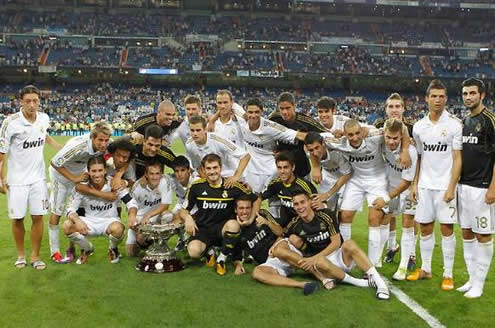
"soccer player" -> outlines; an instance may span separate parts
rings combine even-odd
[[[146,165],[148,162],[158,160],[165,166],[172,167],[172,164],[175,158],[175,155],[169,148],[162,144],[163,133],[163,129],[159,126],[155,124],[151,124],[146,128],[143,143],[136,145],[136,153],[134,161],[136,168],[136,175],[137,179],[141,178],[144,174],[146,169]]]
[[[222,176],[228,177],[226,181],[226,187],[232,187],[234,182],[238,182],[241,178],[250,160],[250,155],[244,149],[228,140],[219,136],[215,133],[208,133],[206,129],[206,120],[200,116],[194,116],[189,121],[190,125],[191,137],[186,144],[186,155],[191,161],[193,168],[198,171],[202,166],[201,163],[204,156],[211,153],[216,154],[222,159]]]
[[[118,192],[118,200],[110,201],[92,196],[87,196],[76,191],[73,194],[73,198],[67,212],[67,219],[64,223],[64,233],[72,242],[80,246],[81,250],[81,254],[76,263],[79,264],[84,264],[88,261],[88,256],[94,252],[94,247],[87,237],[105,235],[109,236],[109,246],[108,255],[111,263],[118,263],[120,258],[118,246],[123,237],[125,228],[120,220],[117,208],[120,200],[127,204],[129,209],[136,206],[132,203],[132,198],[127,189],[123,189]],[[89,177],[88,182],[93,188],[103,191],[107,191],[111,190],[111,180],[106,178],[105,161],[102,156],[94,156],[87,161],[87,168]],[[80,208],[84,208],[85,212],[85,216],[79,216],[76,211]]]
[[[312,131],[317,132],[326,132],[326,129],[318,122],[310,116],[300,113],[296,113],[294,96],[291,93],[285,92],[280,94],[278,101],[278,110],[272,113],[269,117],[269,119],[295,131],[306,132]],[[298,177],[306,177],[310,172],[310,165],[304,150],[304,145],[302,141],[300,141],[295,144],[283,142],[279,142],[278,151],[288,151],[292,153],[294,157],[298,159],[295,172]]]
[[[86,163],[93,156],[103,154],[106,150],[109,139],[112,134],[112,128],[107,122],[98,122],[93,127],[89,135],[75,137],[69,140],[64,146],[51,160],[51,164],[49,171],[51,176],[52,188],[50,199],[51,214],[49,224],[49,235],[51,258],[57,263],[66,263],[60,252],[59,239],[59,224],[60,218],[64,210],[68,196],[71,194],[76,184],[82,182],[87,181],[88,177]],[[67,259],[74,258],[69,249],[69,254],[65,254]]]
[[[318,193],[313,184],[297,176],[295,172],[296,165],[291,153],[285,152],[280,152],[275,159],[278,173],[278,178],[271,180],[265,190],[259,195],[257,200],[254,205],[254,212],[257,213],[261,206],[262,201],[266,199],[278,198],[281,203],[280,215],[276,220],[279,225],[284,229],[290,221],[296,214],[292,204],[292,194],[297,190],[303,190],[311,196]],[[324,208],[323,204],[320,202],[316,202],[312,205],[316,208]]]
[[[493,255],[493,246],[492,235],[495,231],[495,115],[482,104],[486,94],[485,84],[481,80],[470,78],[462,82],[462,95],[464,104],[471,111],[463,120],[462,139],[463,143],[462,160],[462,170],[458,188],[460,225],[462,229],[464,257],[469,275],[469,279],[458,291],[465,292],[464,297],[475,298],[482,296],[484,286],[484,282],[487,276]]]
[[[444,266],[443,280],[441,286],[442,290],[450,290],[454,289],[453,270],[456,242],[453,225],[457,222],[456,187],[461,173],[462,161],[462,124],[456,117],[448,113],[445,109],[447,101],[447,89],[441,81],[433,80],[428,86],[425,97],[429,110],[429,114],[415,124],[413,130],[413,134],[418,152],[417,168],[411,191],[411,199],[418,202],[415,220],[420,224],[421,232],[420,245],[422,264],[415,272],[406,278],[411,281],[416,281],[422,279],[432,279],[431,263],[435,242],[433,230],[435,220],[439,220],[442,237],[442,247]]]
[[[207,178],[197,180],[192,183],[187,192],[184,208],[180,210],[180,217],[185,223],[185,230],[191,237],[187,247],[190,258],[199,259],[206,253],[208,257],[206,264],[210,267],[215,266],[215,254],[212,246],[221,246],[221,250],[216,260],[216,272],[222,276],[226,274],[226,261],[228,256],[233,256],[239,238],[240,226],[234,218],[234,212],[235,200],[241,195],[251,193],[242,185],[234,181],[233,187],[225,187],[226,180],[221,176],[222,168],[222,160],[217,154],[208,154],[203,158],[201,165]],[[191,211],[196,207],[197,211],[192,215]],[[235,262],[241,258],[233,258]]]
[[[286,128],[286,127],[262,117],[263,111],[263,106],[260,100],[256,98],[252,98],[247,101],[246,116],[246,121],[242,116],[236,116],[239,126],[241,130],[243,139],[248,151],[251,155],[251,159],[246,169],[246,173],[245,180],[251,187],[253,191],[258,193],[262,192],[271,179],[275,177],[277,172],[275,162],[274,152],[278,141],[290,143],[296,141],[296,138],[303,139],[306,134],[301,132]]]
[[[131,193],[135,207],[129,210],[128,226],[129,226],[126,243],[127,256],[136,256],[138,250],[137,245],[143,245],[144,241],[143,237],[137,233],[137,229],[138,225],[144,225],[150,223],[161,223],[165,221],[172,221],[169,207],[172,203],[172,192],[170,179],[163,175],[163,165],[158,161],[152,161],[147,163],[145,174],[132,188]],[[170,219],[167,220],[167,214],[169,214]]]
[[[217,91],[216,99],[216,103],[218,114],[218,119],[215,123],[214,132],[219,136],[229,140],[233,143],[242,148],[244,147],[244,144],[238,121],[235,116],[232,109],[233,105],[233,98],[231,92],[225,89]]]
[[[182,121],[178,128],[174,130],[174,132],[166,137],[169,144],[173,143],[175,139],[180,138],[180,139],[185,147],[186,141],[190,138],[189,119],[194,116],[201,116],[202,114],[201,104],[201,100],[199,96],[189,95],[185,98],[184,102],[186,118]]]
[[[343,135],[343,129],[344,123],[350,118],[343,115],[335,115],[336,101],[332,98],[324,96],[318,100],[316,105],[318,118],[323,127],[330,131],[334,136],[339,137]]]
[[[138,118],[134,124],[132,130],[131,136],[133,140],[137,143],[142,143],[144,138],[146,129],[151,125],[156,125],[160,126],[163,130],[163,136],[167,136],[180,126],[181,121],[177,119],[177,114],[175,106],[170,100],[166,99],[159,104],[158,109],[156,113],[147,114]]]
[[[118,189],[121,187],[127,187],[131,188],[136,180],[136,173],[135,164],[133,160],[136,152],[136,147],[130,142],[128,138],[123,137],[111,142],[108,146],[107,151],[110,156],[106,161],[107,167],[106,166],[107,174],[112,177],[112,190]]]
[[[46,185],[46,178],[43,152],[45,141],[57,149],[61,147],[46,133],[49,126],[49,118],[47,114],[39,112],[40,104],[40,91],[34,85],[28,85],[21,90],[20,95],[21,108],[19,112],[8,116],[3,122],[0,129],[0,192],[8,194],[8,214],[12,221],[12,231],[16,245],[17,253],[16,268],[23,268],[27,265],[24,246],[24,238],[25,232],[24,219],[29,205],[32,222],[31,233],[32,250],[31,255],[31,264],[35,269],[42,270],[46,268],[46,264],[41,260],[39,254],[43,233],[43,215],[47,213],[48,205],[48,193]],[[6,154],[8,158],[7,166],[9,170],[5,179],[4,161]]]
[[[181,155],[176,157],[172,165],[173,167],[174,173],[169,174],[169,177],[172,183],[171,187],[177,198],[176,204],[172,212],[175,216],[180,211],[185,200],[186,193],[188,188],[195,179],[197,179],[197,175],[193,171],[190,166],[189,160],[184,156]]]
[[[376,297],[380,300],[387,300],[391,297],[388,288],[384,281],[365,254],[354,241],[350,240],[344,242],[338,230],[338,223],[328,210],[313,211],[310,196],[302,190],[293,193],[292,200],[297,216],[288,225],[285,233],[292,245],[302,250],[304,257],[298,261],[303,270],[309,270],[313,268],[324,276],[333,277],[341,281],[362,287],[369,285],[377,288]],[[368,274],[368,280],[352,278],[349,274],[355,265]],[[278,254],[277,250],[274,250],[274,255]]]
[[[258,215],[252,215],[253,207],[253,199],[252,195],[241,195],[236,201],[236,218],[241,227],[240,241],[239,246],[247,255],[252,256],[258,265],[253,269],[252,278],[267,285],[299,288],[303,289],[304,295],[309,295],[318,289],[318,284],[314,282],[300,281],[288,278],[296,271],[290,264],[276,257],[269,255],[269,251],[276,243],[283,234],[283,230],[267,210],[260,210]],[[235,274],[244,274],[245,270],[241,262],[239,262],[235,269]],[[296,248],[289,246],[292,251],[302,256],[302,253]]]
[[[382,249],[388,237],[388,225],[392,217],[402,212],[403,228],[401,240],[401,246],[402,250],[400,263],[397,272],[392,276],[396,280],[405,280],[410,258],[415,252],[415,245],[414,222],[415,206],[409,198],[409,193],[408,189],[413,181],[416,169],[417,153],[415,146],[409,145],[409,151],[412,165],[406,169],[402,169],[399,164],[400,150],[403,128],[403,122],[394,118],[390,118],[385,122],[384,129],[384,134],[385,146],[383,149],[383,155],[386,165],[386,172],[388,183],[388,196],[390,200],[387,205],[388,211],[381,225],[381,249]],[[380,209],[384,207],[385,203],[383,199],[376,199],[373,206]],[[387,257],[389,257],[390,251],[387,251]]]
[[[326,148],[323,136],[315,132],[309,132],[304,141],[305,146],[310,155],[311,160],[318,162],[322,170],[322,178],[320,184],[319,192],[313,199],[326,203],[329,209],[333,210],[337,214],[338,208],[340,204],[341,192],[342,188],[352,176],[352,168],[349,163],[341,152],[334,150],[330,150]]]

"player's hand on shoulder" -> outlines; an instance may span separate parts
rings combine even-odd
[[[74,183],[78,183],[85,182],[89,180],[89,174],[86,172],[85,172],[81,174],[76,176],[75,179]]]
[[[136,131],[131,133],[131,142],[134,144],[142,144],[144,140],[144,136]]]
[[[344,131],[339,129],[335,129],[331,131],[331,132],[335,138],[340,138],[344,136]]]
[[[325,202],[313,199],[311,201],[311,206],[313,210],[320,210],[328,208]]]
[[[406,169],[410,167],[412,163],[411,162],[411,158],[409,152],[410,151],[403,151],[405,152],[401,152],[400,157],[400,165],[402,169]]]
[[[327,201],[328,199],[328,197],[326,193],[317,193],[319,194],[315,194],[312,198],[312,205],[314,202],[315,206],[317,203],[322,203]]]
[[[229,188],[233,187],[236,182],[239,182],[239,178],[232,176],[227,178],[226,178],[224,186],[227,188]]]

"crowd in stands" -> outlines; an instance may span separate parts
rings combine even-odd
[[[183,100],[187,94],[196,94],[201,97],[204,109],[211,113],[215,111],[215,89],[179,88],[157,89],[149,87],[136,87],[114,86],[107,84],[74,87],[60,86],[54,88],[48,87],[44,88],[41,107],[51,118],[54,122],[67,123],[83,123],[88,124],[101,119],[117,124],[126,124],[135,120],[139,116],[156,110],[157,105],[161,99],[168,98],[177,106],[179,116],[184,116]],[[293,91],[296,95],[298,110],[316,117],[316,100],[322,96],[333,96],[338,102],[337,113],[355,118],[363,122],[371,123],[384,115],[383,104],[388,95],[372,93],[362,94],[357,93],[351,95],[340,92],[332,92],[322,89],[303,90]],[[266,117],[276,108],[276,98],[284,90],[278,89],[230,88],[234,96],[234,101],[244,106],[248,99],[254,97],[260,98],[264,107]],[[15,85],[0,87],[0,123],[8,115],[18,110],[19,105],[15,95],[18,91]],[[404,95],[406,106],[405,116],[417,120],[424,116],[428,112],[423,95]],[[465,109],[458,95],[452,95],[449,99],[449,111],[459,117],[465,115]],[[484,102],[490,108],[494,107],[494,100],[488,99]]]

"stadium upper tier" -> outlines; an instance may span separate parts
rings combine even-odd
[[[304,18],[268,17],[248,18],[241,16],[176,16],[133,14],[76,13],[63,11],[37,13],[25,11],[9,11],[0,13],[0,33],[26,33],[38,29],[45,29],[49,31],[65,31],[70,34],[109,36],[170,36],[181,38],[189,34],[201,34],[216,35],[223,40],[235,39],[297,41],[319,41],[328,37],[351,37],[381,43],[389,41],[403,41],[415,46],[424,42],[438,42],[445,43],[450,41],[467,42],[491,42],[495,37],[494,23],[473,21],[459,23],[455,20],[434,23],[416,20],[409,22],[391,17],[374,17],[362,18],[356,17],[351,20],[343,18]]]

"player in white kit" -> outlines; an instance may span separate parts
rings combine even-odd
[[[48,207],[48,195],[43,152],[45,141],[56,148],[60,146],[52,138],[47,135],[47,130],[50,124],[48,115],[39,111],[40,103],[40,91],[34,86],[30,85],[23,88],[20,93],[21,111],[8,116],[4,121],[0,129],[0,193],[8,193],[8,214],[12,221],[12,230],[17,250],[17,259],[14,265],[18,268],[23,268],[27,265],[24,246],[24,219],[29,205],[32,222],[31,233],[32,253],[31,251],[31,265],[35,268],[41,270],[46,268],[46,264],[41,260],[39,254],[43,233],[43,215],[47,213]],[[8,169],[7,178],[5,180],[4,161],[6,154],[8,158],[7,165]]]
[[[105,151],[112,132],[111,126],[105,122],[98,122],[92,126],[91,134],[82,136],[75,137],[69,140],[64,146],[51,160],[51,166],[49,170],[52,186],[50,201],[51,214],[49,224],[49,231],[50,251],[52,259],[57,263],[66,263],[60,252],[59,239],[59,222],[62,215],[68,198],[77,183],[87,181],[88,177],[86,165],[89,158],[95,155],[101,154]],[[67,258],[71,258],[72,254],[67,254]]]
[[[216,97],[216,104],[218,113],[218,120],[215,121],[214,132],[219,136],[229,140],[233,143],[240,147],[244,149],[244,144],[238,121],[235,116],[233,112],[233,99],[232,94],[227,90],[223,89],[218,91]]]
[[[135,206],[129,193],[128,189],[121,189],[118,193],[118,199],[110,201],[92,196],[88,196],[75,191],[73,193],[73,198],[67,212],[67,219],[64,223],[64,233],[70,240],[81,248],[81,254],[76,264],[84,264],[88,261],[88,256],[94,252],[94,247],[86,237],[106,235],[109,237],[109,244],[108,255],[111,263],[115,263],[119,262],[120,254],[118,247],[123,238],[125,228],[120,219],[117,208],[121,200],[127,204],[128,209],[132,209]],[[111,178],[106,176],[105,161],[102,156],[95,156],[88,159],[87,167],[89,179],[87,183],[96,189],[103,191],[107,191],[111,190]],[[85,216],[79,216],[76,211],[80,208],[84,208],[85,212]]]
[[[411,281],[432,278],[431,262],[435,243],[433,228],[435,220],[439,220],[442,237],[442,248],[444,267],[443,280],[441,286],[442,290],[450,290],[454,289],[453,270],[456,241],[453,226],[457,221],[456,186],[461,173],[462,161],[462,125],[459,119],[445,111],[447,100],[447,89],[440,80],[433,80],[428,87],[426,93],[426,100],[430,113],[414,125],[413,134],[418,152],[417,170],[411,191],[411,199],[418,202],[415,220],[420,224],[421,230],[420,246],[422,262],[422,266],[406,278]]]
[[[335,114],[336,106],[336,101],[332,98],[324,96],[319,99],[316,104],[318,117],[319,120],[322,125],[335,136],[339,137],[343,135],[344,128],[344,124],[349,118],[349,117],[342,115]]]
[[[201,161],[203,157],[211,153],[216,154],[222,159],[222,176],[228,177],[225,183],[227,188],[231,187],[234,183],[240,180],[250,160],[250,155],[246,150],[226,139],[219,136],[215,133],[207,133],[206,128],[206,121],[203,117],[195,116],[190,119],[190,125],[191,137],[186,144],[186,155],[190,160],[194,169],[200,173]]]
[[[186,116],[179,126],[169,135],[166,135],[165,138],[170,145],[178,138],[182,141],[182,142],[185,147],[186,141],[190,138],[189,119],[194,116],[202,116],[201,101],[200,96],[192,95],[187,95],[184,101],[185,112]]]
[[[138,245],[143,245],[144,240],[142,236],[136,232],[138,225],[152,223],[159,224],[167,220],[172,221],[172,216],[169,211],[169,207],[172,203],[172,197],[171,180],[162,174],[164,165],[157,161],[152,161],[146,164],[145,174],[132,188],[131,194],[136,207],[129,211],[128,227],[129,226],[126,243],[126,248],[128,256],[137,256]]]

